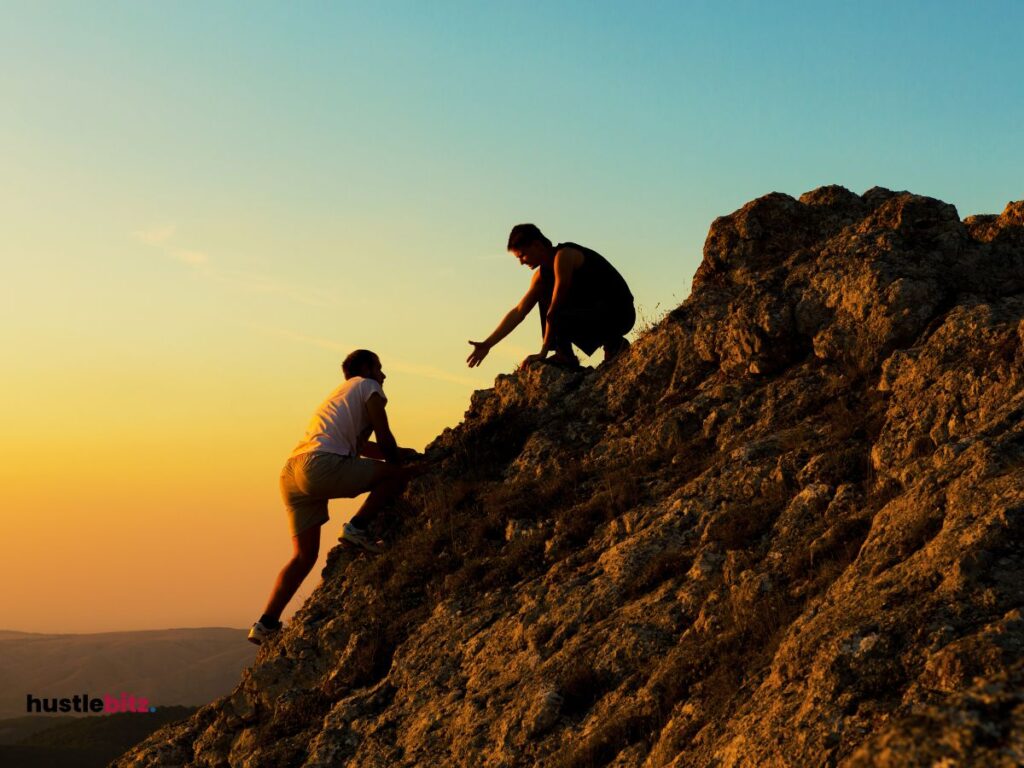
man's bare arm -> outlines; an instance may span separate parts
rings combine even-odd
[[[364,442],[359,452],[361,456],[377,460],[385,460],[385,456],[379,446],[374,442],[369,440]]]
[[[474,348],[467,360],[469,367],[474,367],[479,365],[487,355],[490,349],[515,329],[529,313],[538,302],[540,296],[541,284],[540,273],[537,269],[532,279],[529,289],[517,305],[508,312],[491,335],[482,342],[468,341]]]
[[[382,461],[386,460],[385,456],[378,445],[373,441],[366,441],[360,451],[360,455],[364,457]],[[402,461],[416,461],[424,458],[424,455],[412,448],[400,447],[398,449],[399,456]]]
[[[581,251],[571,248],[563,248],[556,253],[554,260],[554,266],[555,282],[553,290],[552,300],[548,308],[546,319],[550,322],[560,305],[565,301],[572,283],[574,273],[582,264],[584,257]]]
[[[571,248],[563,248],[556,253],[554,260],[555,283],[553,290],[552,299],[547,311],[544,338],[540,355],[544,356],[551,348],[552,330],[556,316],[557,310],[564,302],[571,286],[574,272],[581,265],[584,258],[582,252]]]
[[[381,457],[389,463],[400,464],[402,460],[399,448],[390,428],[385,408],[385,401],[379,393],[373,392],[367,401],[368,416],[376,438],[375,448],[379,450]]]

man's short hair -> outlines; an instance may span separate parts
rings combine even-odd
[[[358,375],[366,369],[373,366],[378,357],[374,352],[364,349],[359,349],[350,353],[344,360],[342,364],[342,369],[346,380]]]
[[[531,223],[525,223],[514,226],[511,231],[508,240],[507,250],[520,250],[525,247],[538,240],[546,242],[550,246],[551,242],[539,229],[537,226]]]

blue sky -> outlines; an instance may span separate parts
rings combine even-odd
[[[1019,191],[1024,103],[1019,82],[1024,7],[1017,3],[756,3],[752,2],[499,4],[442,2],[371,4],[17,4],[4,7],[0,60],[9,119],[0,132],[16,177],[37,194],[27,202],[102,226],[96,208],[194,223],[233,222],[239,247],[272,269],[283,255],[307,250],[319,232],[344,229],[361,248],[392,250],[414,269],[426,259],[457,269],[465,252],[498,253],[510,223],[533,219],[558,239],[583,240],[623,262],[634,260],[638,297],[650,304],[672,301],[665,282],[680,287],[690,278],[710,219],[773,189],[798,194],[826,182],[863,190],[877,184],[943,197],[967,213],[998,210]],[[249,238],[276,245],[258,256]]]

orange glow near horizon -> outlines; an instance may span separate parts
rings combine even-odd
[[[0,566],[0,577],[7,583],[32,585],[4,595],[5,629],[50,632],[84,632],[193,626],[242,626],[258,616],[274,578],[291,552],[290,536],[277,488],[278,473],[318,401],[317,397],[278,398],[273,393],[239,387],[237,398],[226,397],[226,382],[212,381],[213,392],[184,393],[169,379],[128,392],[87,381],[68,397],[64,385],[42,383],[35,393],[21,391],[23,402],[35,396],[49,405],[40,412],[23,412],[9,427],[0,457],[0,505],[6,512],[8,547]],[[445,416],[438,402],[417,404],[408,393],[411,377],[395,372],[386,383],[392,427],[402,443],[420,449],[440,431],[439,418],[457,421],[463,409],[461,392],[450,393]],[[332,521],[325,528],[320,564],[335,541],[342,522],[354,511],[359,501],[343,499],[331,502]],[[289,608],[290,615],[317,584],[318,567]]]

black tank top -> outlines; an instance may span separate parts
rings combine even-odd
[[[604,257],[595,251],[571,242],[564,242],[554,247],[555,252],[567,247],[583,252],[584,258],[582,263],[573,274],[567,301],[572,303],[599,304],[610,307],[633,303],[633,297],[623,277]],[[541,281],[544,288],[542,304],[549,304],[553,293],[555,280],[553,267],[541,266]]]

